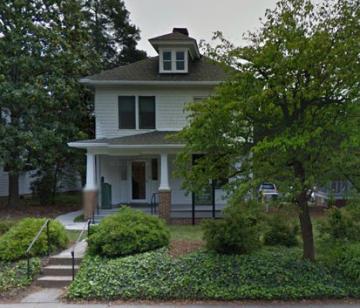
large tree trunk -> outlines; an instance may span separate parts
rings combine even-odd
[[[307,185],[305,185],[306,181],[306,177],[305,170],[302,163],[299,161],[295,161],[294,166],[294,172],[295,176],[301,184],[301,190],[296,197],[296,202],[299,208],[299,216],[301,231],[303,242],[303,258],[308,260],[315,261],[315,250],[314,245],[313,232],[311,220],[308,204],[309,198]]]
[[[8,200],[8,206],[12,206],[11,207],[15,206],[19,204],[20,197],[19,192],[19,174],[17,173],[9,172],[8,176],[9,180]]]
[[[312,224],[310,216],[309,209],[307,202],[307,198],[301,197],[300,197],[300,201],[298,198],[298,204],[300,208],[299,218],[300,220],[301,231],[303,242],[303,258],[306,259],[313,261],[315,260],[315,252],[313,235],[313,231]]]

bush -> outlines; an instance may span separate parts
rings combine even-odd
[[[260,237],[260,232],[261,228],[260,224],[261,220],[258,205],[254,203],[244,203],[227,206],[224,211],[224,217],[220,220],[205,220],[202,225],[207,249],[215,251],[222,254],[245,254],[255,250],[261,246]]]
[[[295,225],[290,219],[286,219],[283,215],[275,213],[267,220],[268,224],[268,229],[264,235],[264,244],[273,246],[274,245],[282,245],[288,247],[294,246],[298,245],[298,241],[297,237],[298,231],[298,225]]]
[[[0,239],[0,260],[7,261],[14,261],[25,257],[26,250],[31,242],[38,232],[45,221],[43,218],[26,218],[19,222],[3,235]],[[61,223],[52,219],[49,225],[50,243],[50,253],[66,247],[68,242],[67,234]],[[47,254],[47,241],[46,228],[41,234],[39,238],[35,243],[30,252],[30,256],[41,256]]]
[[[321,242],[319,252],[320,250],[319,260],[326,264],[330,268],[335,272],[339,272],[350,281],[355,284],[360,285],[360,243],[342,243],[338,241],[336,242]]]
[[[40,271],[40,261],[38,258],[30,259],[31,272],[31,276],[29,280],[27,273],[27,262],[24,260],[14,263],[4,262],[0,262],[0,296],[11,289],[16,289],[24,287],[28,285],[32,282],[32,278]]]
[[[10,220],[2,220],[4,221],[0,221],[0,236],[5,233],[14,225],[15,225],[16,221]]]
[[[169,240],[170,234],[163,221],[156,217],[148,215],[140,211],[131,209],[123,206],[118,212],[103,219],[98,226],[93,228],[89,237],[89,250],[90,254],[113,257],[123,256],[151,250],[169,245]]]
[[[110,260],[91,256],[86,257],[74,281],[70,286],[68,296],[72,298],[109,300],[110,299],[187,300],[242,300],[246,299],[265,300],[285,299],[289,300],[302,299],[340,298],[353,294],[358,287],[331,273],[324,265],[307,261],[301,259],[301,250],[276,247],[259,250],[250,255],[224,255],[206,252],[198,252],[175,259],[170,258],[164,249],[142,254]]]
[[[360,240],[360,222],[358,222],[353,214],[354,208],[342,208],[340,209],[335,207],[328,210],[327,217],[319,223],[319,228],[320,236],[324,239],[335,241],[356,241]]]

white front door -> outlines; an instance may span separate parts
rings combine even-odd
[[[134,202],[146,202],[147,200],[147,186],[146,165],[146,161],[132,161],[131,164],[131,201]]]

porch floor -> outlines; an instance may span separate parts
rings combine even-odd
[[[173,204],[171,207],[171,218],[192,218],[192,206],[188,204]],[[111,209],[101,209],[103,208],[98,209],[95,215],[95,222],[99,222],[103,218],[107,216],[117,212],[121,205],[113,205]],[[195,218],[212,218],[212,206],[195,206]],[[132,208],[140,210],[148,214],[151,214],[150,204],[146,203],[131,203],[126,205]],[[215,217],[219,218],[222,217],[222,212],[225,206],[226,205],[215,205]],[[158,207],[154,215],[158,216]]]

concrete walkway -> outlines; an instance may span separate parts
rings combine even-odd
[[[65,229],[70,230],[82,230],[84,226],[84,222],[74,222],[74,220],[75,218],[83,213],[83,210],[77,210],[79,211],[70,212],[59,216],[55,219],[57,220],[64,225]]]

